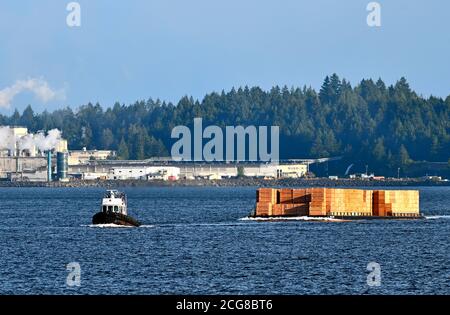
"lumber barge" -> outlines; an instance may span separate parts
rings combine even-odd
[[[318,188],[304,188],[300,189],[282,188],[259,188],[256,193],[256,205],[252,215],[254,217],[283,217],[302,216],[344,219],[415,219],[422,218],[419,207],[419,190],[374,190],[352,189]]]

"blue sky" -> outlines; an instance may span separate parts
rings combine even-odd
[[[0,6],[0,93],[9,92],[9,107],[0,105],[0,113],[10,113],[16,108],[22,110],[29,103],[38,111],[66,106],[77,107],[88,102],[99,102],[104,106],[111,106],[117,101],[126,104],[151,97],[175,102],[185,94],[201,99],[206,92],[228,90],[233,86],[257,85],[267,89],[274,85],[302,86],[307,84],[319,89],[325,75],[335,72],[355,84],[363,78],[381,78],[389,85],[404,75],[416,91],[426,96],[431,94],[444,97],[450,94],[450,0],[415,0],[378,1],[381,6],[381,28],[370,28],[366,22],[368,0],[318,0],[314,1],[286,0],[166,0],[162,1],[136,0],[79,0],[81,7],[81,28],[69,28],[66,23],[66,5],[71,1],[51,0],[2,0]]]

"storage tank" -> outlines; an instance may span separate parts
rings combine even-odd
[[[67,179],[68,167],[68,153],[66,152],[57,152],[57,176],[59,180],[63,180]]]
[[[52,181],[52,165],[51,154],[51,150],[47,151],[47,180],[48,182]]]

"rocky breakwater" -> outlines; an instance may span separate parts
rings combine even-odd
[[[169,187],[173,186],[200,187],[204,186],[211,187],[276,187],[379,187],[396,187],[403,186],[407,187],[414,186],[450,186],[450,182],[446,181],[432,181],[417,179],[406,179],[400,180],[396,179],[380,180],[344,179],[340,179],[334,180],[326,178],[300,179],[285,179],[269,180],[258,178],[253,178],[243,177],[241,178],[235,178],[215,180],[198,179],[192,180],[184,180],[170,181],[154,180],[150,181],[142,180],[73,180],[66,182],[57,182],[59,181],[50,182],[0,181],[0,187],[100,187],[104,188],[127,187]]]

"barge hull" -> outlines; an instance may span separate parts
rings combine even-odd
[[[426,219],[421,215],[419,216],[305,216],[310,218],[319,219],[333,219],[349,221],[354,220],[415,220]],[[285,216],[287,215],[279,216],[259,216],[251,215],[250,218],[261,219],[272,219],[274,220],[286,218],[294,218],[299,216]]]

